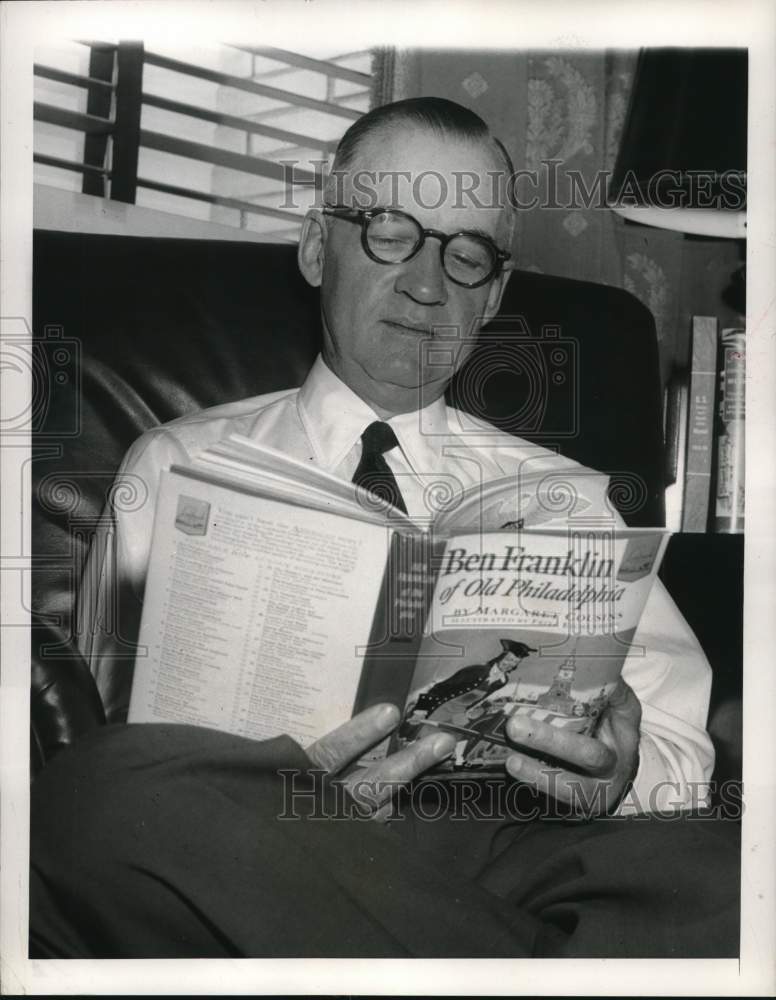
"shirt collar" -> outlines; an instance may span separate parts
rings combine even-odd
[[[447,417],[447,406],[442,395],[421,410],[404,412],[393,417],[387,422],[393,427],[402,450],[413,473],[419,476],[435,474],[439,469],[443,443],[450,440],[450,432]]]
[[[297,405],[300,419],[311,444],[317,462],[328,471],[335,471],[369,424],[380,419],[370,406],[350,389],[325,363],[319,354],[297,396]],[[395,432],[401,449],[412,471],[419,475],[437,469],[441,453],[443,435],[449,435],[446,404],[442,396],[422,410],[398,414],[387,421]]]

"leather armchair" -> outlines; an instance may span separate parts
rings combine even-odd
[[[74,599],[93,526],[102,509],[121,458],[132,441],[148,428],[199,408],[301,384],[319,346],[318,298],[298,274],[293,247],[216,241],[116,237],[39,231],[35,234],[33,327],[41,380],[35,417],[33,476],[32,703],[33,769],[106,719],[91,673],[75,647]],[[654,324],[650,312],[630,294],[617,289],[520,271],[512,277],[500,312],[450,389],[451,401],[522,437],[556,448],[574,459],[612,475],[611,497],[629,524],[663,524],[661,389]]]

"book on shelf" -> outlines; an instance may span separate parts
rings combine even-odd
[[[720,374],[715,492],[715,514],[714,527],[717,532],[732,533],[744,531],[745,482],[745,377],[746,355],[745,330],[738,328],[723,329],[720,336],[719,355]]]
[[[705,532],[708,527],[712,486],[712,462],[714,449],[715,397],[717,374],[717,333],[718,325],[716,317],[694,316],[692,326],[691,362],[689,385],[684,484],[681,527],[683,532]]]
[[[665,510],[666,526],[672,531],[681,531],[687,460],[688,415],[689,411],[689,378],[686,370],[673,372],[665,391],[663,420],[665,431]]]
[[[257,739],[288,733],[305,746],[373,703],[390,701],[404,713],[397,733],[366,756],[372,760],[427,733],[442,730],[457,736],[456,751],[437,773],[501,771],[507,753],[504,726],[514,712],[593,735],[619,675],[669,536],[664,529],[614,529],[615,514],[605,507],[606,479],[582,469],[516,474],[459,492],[424,525],[350,483],[236,435],[162,474],[129,714],[129,722],[177,722],[206,726]]]

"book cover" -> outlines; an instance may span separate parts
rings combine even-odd
[[[458,737],[454,756],[438,767],[439,774],[494,771],[502,766],[510,749],[504,733],[508,719],[518,714],[588,735],[593,734],[621,670],[668,538],[666,531],[643,529],[526,529],[519,532],[457,537],[449,542],[441,559],[431,609],[402,723],[394,742],[395,750],[437,729]]]

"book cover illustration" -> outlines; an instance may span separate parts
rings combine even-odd
[[[499,637],[497,644],[500,651],[484,664],[474,664],[463,667],[450,676],[424,686],[414,692],[400,728],[398,741],[402,746],[439,728],[458,737],[454,757],[442,765],[442,770],[475,770],[503,763],[510,747],[505,735],[506,723],[511,716],[519,714],[582,733],[591,735],[604,708],[611,685],[598,685],[600,676],[573,653],[555,658],[539,657],[540,648],[512,638]],[[541,643],[539,635],[524,631],[523,637]],[[460,637],[463,642],[475,636]]]

